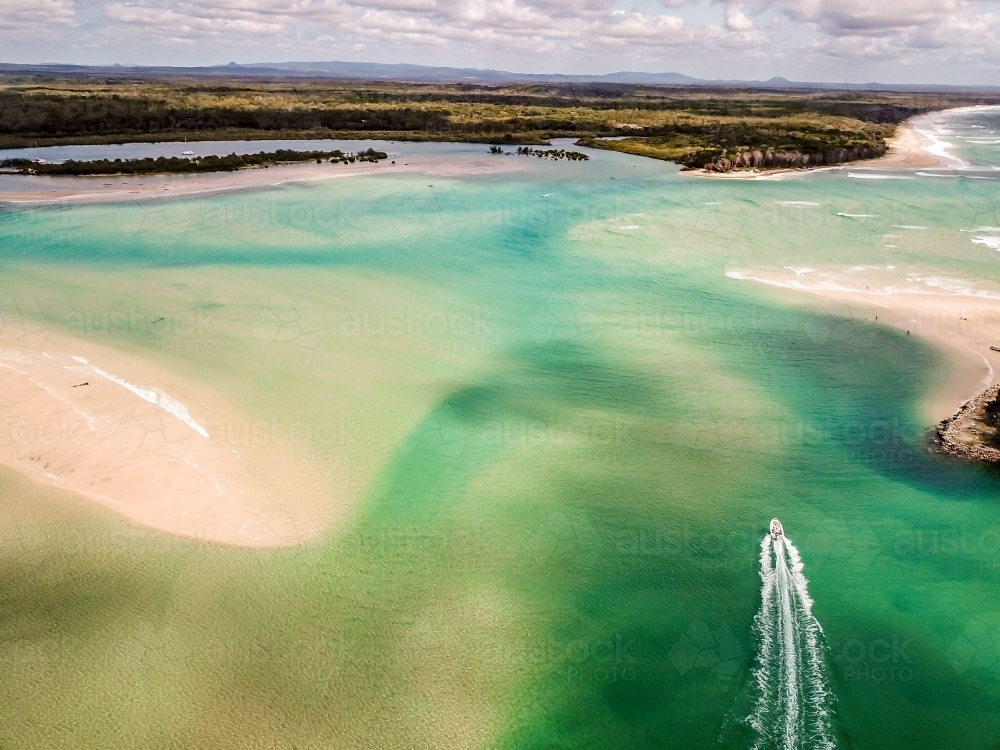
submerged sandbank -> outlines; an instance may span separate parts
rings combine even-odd
[[[253,547],[295,546],[318,536],[347,511],[347,493],[329,485],[303,456],[289,455],[284,442],[254,422],[220,394],[178,376],[136,356],[44,330],[0,341],[0,463],[32,480],[84,496],[144,526],[179,535],[219,543]],[[257,440],[237,439],[251,427]]]

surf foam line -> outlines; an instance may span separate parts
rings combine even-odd
[[[82,357],[73,356],[72,359],[84,365],[91,373],[120,385],[148,403],[155,405],[174,416],[204,438],[209,439],[209,432],[191,417],[186,406],[157,388],[147,388],[136,386],[121,378],[105,371],[92,364]]]
[[[832,725],[833,697],[829,687],[822,649],[822,628],[811,612],[812,603],[798,550],[787,537],[773,541],[769,534],[762,540],[760,560],[761,606],[753,622],[759,648],[751,672],[752,705],[746,721],[754,733],[753,750],[778,747],[782,750],[833,750],[836,746]]]

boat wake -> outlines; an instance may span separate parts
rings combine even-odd
[[[762,582],[762,602],[754,622],[758,649],[750,680],[750,713],[743,719],[752,736],[751,747],[755,750],[831,750],[836,747],[833,726],[833,698],[827,678],[822,647],[822,628],[811,612],[812,601],[808,593],[801,559],[797,549],[784,534],[780,524],[774,519],[769,534],[761,541],[760,574]]]

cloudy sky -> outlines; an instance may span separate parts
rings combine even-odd
[[[0,61],[193,65],[299,60],[342,60],[498,68],[522,72],[602,73],[624,70],[683,73],[704,78],[764,79],[776,75],[811,81],[1000,84],[1000,2],[971,0],[765,0],[737,2],[706,0],[180,0],[0,0]]]

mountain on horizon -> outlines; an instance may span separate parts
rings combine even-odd
[[[701,79],[674,72],[655,73],[624,71],[600,75],[543,73],[519,73],[490,69],[338,61],[238,63],[231,61],[225,64],[187,67],[134,65],[117,63],[106,65],[81,65],[56,63],[38,64],[0,63],[0,73],[37,73],[70,75],[159,76],[214,76],[272,78],[323,78],[364,81],[390,81],[404,83],[465,83],[483,85],[511,83],[585,83],[631,85],[670,85],[743,88],[827,90],[832,91],[912,91],[999,90],[997,86],[956,86],[936,85],[792,81],[782,76],[775,76],[765,81],[730,79]]]
[[[394,64],[329,61],[308,62],[292,61],[255,63],[238,66],[244,69],[259,70],[264,69],[316,75],[327,75],[345,78],[422,81],[486,83],[534,82],[587,83],[598,82],[632,84],[678,84],[699,83],[699,79],[673,72],[651,73],[624,71],[602,75],[530,73],[520,73],[491,69],[426,66],[402,63]]]

